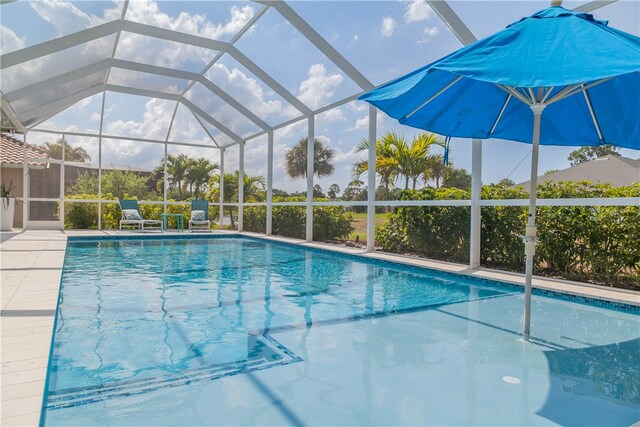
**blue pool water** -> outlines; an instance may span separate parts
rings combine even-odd
[[[519,288],[503,284],[253,239],[220,238],[70,241],[67,248],[42,422],[47,425],[463,425],[628,425],[640,420],[640,317],[635,309],[619,310],[534,294],[531,344],[520,342],[522,294]]]

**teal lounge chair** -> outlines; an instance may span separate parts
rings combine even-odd
[[[209,204],[207,200],[191,200],[191,217],[189,223],[189,231],[210,231],[211,221],[210,223],[208,212],[209,214]]]
[[[137,200],[119,199],[119,202],[122,213],[122,217],[119,223],[119,229],[122,230],[123,225],[137,226],[142,231],[144,231],[146,226],[158,227],[159,232],[163,232],[163,223],[159,220],[147,220],[142,218]]]

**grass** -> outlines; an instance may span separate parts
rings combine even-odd
[[[366,242],[367,236],[367,213],[354,213],[353,216],[354,220],[353,225],[355,229],[353,233],[349,235],[349,239],[353,240],[357,239],[362,242]],[[389,213],[375,213],[375,226],[377,227],[383,225],[387,220]]]

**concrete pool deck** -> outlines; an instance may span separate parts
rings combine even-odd
[[[136,235],[140,233],[112,231],[38,231],[34,230],[21,233],[2,234],[1,253],[1,285],[0,289],[2,309],[0,320],[1,363],[0,380],[0,425],[37,425],[39,420],[60,281],[68,236]],[[329,249],[339,252],[362,255],[369,258],[381,259],[512,283],[523,284],[524,275],[485,269],[471,270],[464,265],[379,253],[367,253],[361,249],[317,243],[309,243],[294,239],[267,236],[251,233],[242,234],[291,243],[306,247]],[[539,277],[534,277],[534,287],[631,304],[640,306],[640,293]],[[229,234],[236,232],[215,232]]]

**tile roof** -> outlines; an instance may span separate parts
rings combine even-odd
[[[627,186],[640,182],[640,160],[636,160],[620,156],[608,155],[603,157],[579,164],[569,168],[550,173],[546,175],[538,177],[538,183],[549,181],[590,181],[593,183],[609,183],[616,187]],[[516,184],[529,189],[529,181]]]
[[[23,142],[7,134],[0,134],[0,164],[13,164],[22,165],[23,161]],[[27,144],[27,156],[31,158],[47,160],[49,157],[47,150],[37,146]],[[49,162],[43,161],[45,162],[30,161],[29,165],[45,166]]]

